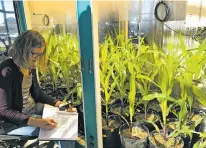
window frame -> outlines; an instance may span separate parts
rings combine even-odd
[[[0,1],[0,14],[4,15],[3,16],[4,28],[6,31],[6,36],[8,37],[6,37],[8,41],[8,44],[6,44],[5,40],[1,39],[0,43],[1,41],[5,46],[6,49],[4,51],[0,51],[1,52],[5,52],[5,51],[7,52],[9,48],[12,44],[12,40],[10,35],[11,35],[9,31],[9,28],[7,18],[7,14],[13,14],[15,15],[15,19],[17,26],[17,32],[19,36],[20,32],[18,18],[17,11],[15,3],[15,1],[13,1],[13,5],[14,11],[7,11],[5,7],[5,3],[4,1]]]

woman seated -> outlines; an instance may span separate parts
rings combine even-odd
[[[8,133],[12,133],[12,129],[13,130],[17,128],[22,127],[28,128],[28,126],[32,126],[37,127],[31,134],[32,135],[38,136],[38,129],[41,128],[46,129],[50,129],[55,128],[56,122],[52,119],[47,119],[35,118],[42,115],[43,111],[44,104],[47,104],[58,107],[62,102],[49,96],[45,93],[41,91],[37,80],[35,67],[39,66],[43,66],[44,62],[38,62],[40,61],[44,61],[46,52],[46,43],[42,35],[36,31],[32,30],[27,30],[17,37],[14,42],[8,53],[10,57],[0,63],[0,120],[5,122],[7,124],[1,124],[4,126],[2,128]],[[61,143],[61,147],[70,148],[74,147],[75,143],[74,141],[66,141]],[[18,135],[24,135],[23,130]]]

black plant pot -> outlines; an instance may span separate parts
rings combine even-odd
[[[52,84],[46,84],[45,88],[43,90],[44,92],[50,95],[52,92],[53,94],[54,89]]]
[[[103,101],[101,104],[101,111],[104,113],[106,113],[106,106]],[[110,111],[110,107],[115,103],[109,103],[108,106],[108,111]]]
[[[102,122],[103,127],[102,131],[103,137],[103,147],[106,148],[120,148],[121,146],[119,131],[119,127],[121,126],[122,122],[119,116],[115,115],[110,115],[108,118],[109,123],[112,122],[113,122],[113,125],[107,126],[106,124],[106,120],[105,116],[103,116],[102,120],[103,124]]]
[[[143,113],[136,113],[133,118],[134,123],[135,122],[138,122],[147,127],[150,133],[151,132],[156,129],[155,128],[151,123],[145,121],[145,114]],[[150,111],[147,113],[147,117],[149,115],[154,115],[155,117],[153,122],[160,128],[161,126],[160,122],[156,116],[157,116],[155,112]]]
[[[117,99],[109,108],[111,112],[117,112],[125,117],[128,117],[129,115],[129,104],[125,101],[124,100],[122,101],[121,99]],[[139,112],[144,112],[144,106],[141,104],[139,104],[139,105],[135,107],[135,110]]]
[[[183,136],[185,135],[180,135],[182,139],[184,142],[184,148],[191,148],[192,138],[191,140],[189,135]],[[176,118],[170,118],[167,120],[168,124],[171,123],[178,122],[178,119]],[[171,133],[175,130],[169,127],[167,127],[167,128],[170,134]],[[174,127],[175,129],[178,127]]]
[[[127,120],[127,121],[131,120],[129,118],[129,105],[127,104],[123,104],[123,108],[121,102],[117,102],[113,104],[110,106],[110,111],[115,114],[116,113],[117,113],[125,117]]]
[[[162,116],[161,109],[159,105],[159,102],[155,99],[151,101],[148,103],[148,105],[149,109],[154,111],[161,117]]]
[[[162,144],[160,143],[159,139],[155,139],[155,137],[153,142],[152,138],[153,139],[152,137],[160,133],[158,132],[155,130],[156,131],[152,131],[150,134],[149,138],[150,148],[167,148]],[[181,137],[178,137],[174,138],[178,140],[178,142],[176,143],[180,144],[178,148],[183,148],[184,146],[184,142]],[[162,131],[161,129],[160,134],[163,135],[163,130]],[[167,136],[169,132],[167,130]],[[155,144],[153,143],[155,140]],[[175,148],[173,147],[175,146],[171,147],[171,148]],[[158,145],[158,146],[155,145],[159,144]]]
[[[83,111],[83,107],[80,111],[81,106],[83,106],[83,102],[78,103],[80,104],[73,104],[72,102],[72,107],[77,108],[78,113],[79,112],[82,112]]]
[[[206,131],[206,119],[203,119],[203,121],[195,127],[195,131],[198,132],[206,132],[205,129]],[[202,109],[192,108],[192,112],[195,114],[198,114],[202,117],[206,115],[206,111]],[[193,147],[194,143],[196,143],[200,138],[199,134],[193,133],[192,140],[192,144],[191,144]],[[188,121],[190,125],[191,124],[195,122],[192,121]]]
[[[160,107],[159,103],[156,99],[151,101],[150,100],[148,107],[149,105],[149,109],[155,111],[162,120],[162,111]],[[169,115],[168,113],[167,118],[177,118],[177,117],[174,112],[178,113],[180,109],[181,108],[174,106],[176,107],[172,108],[173,112],[169,112]],[[172,102],[168,101],[168,103],[167,101],[168,105],[172,104]]]
[[[57,95],[57,98],[61,100],[62,102],[64,98],[67,94],[68,93],[66,88],[62,87],[61,88],[57,88],[56,93],[57,93],[56,97]]]
[[[114,104],[111,105],[110,110],[111,112],[115,114],[116,113],[121,114],[129,123],[130,121],[130,116],[129,109],[129,105],[125,103],[123,105],[124,105],[123,108],[122,107],[122,103],[121,100],[116,101]],[[136,106],[135,110],[137,111],[135,112],[139,112],[135,114],[133,118],[133,122],[140,122],[146,126],[149,130],[149,131],[153,131],[155,129],[153,125],[147,122],[145,122],[144,117],[145,113],[144,115],[144,107],[141,103],[141,105]],[[157,116],[159,115],[153,110],[149,109],[147,112],[147,114],[155,114]],[[158,126],[159,128],[160,126],[160,121],[156,121],[158,120],[154,121]],[[122,109],[121,111],[121,107]]]
[[[78,125],[79,133],[83,135],[85,135],[84,126],[84,117],[83,108],[83,104],[81,104],[81,106],[77,109],[79,110],[78,113],[79,117],[78,115]]]
[[[106,111],[106,106],[103,102],[101,105],[101,109],[102,113],[104,113],[105,115]],[[109,105],[108,104],[108,106],[109,106]]]
[[[147,148],[148,146],[148,136],[142,139],[135,137],[135,138],[130,136],[130,132],[129,132],[130,130],[128,125],[127,124],[123,124],[120,128],[120,134],[121,144],[121,148]],[[135,123],[133,122],[132,126],[135,127],[136,127],[140,128],[149,135],[149,130],[145,126],[140,123],[136,122]]]

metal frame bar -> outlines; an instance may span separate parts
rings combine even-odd
[[[98,24],[94,23],[95,19],[93,19],[94,14],[92,14],[93,10],[94,10],[91,6],[91,1],[89,0],[85,1],[79,0],[77,0],[77,6],[78,26],[79,40],[81,59],[82,74],[83,96],[84,118],[85,128],[86,142],[88,148],[102,148],[102,127],[101,122],[102,124],[101,115],[101,106],[100,91],[99,68],[98,57],[99,59],[98,52],[98,28]]]
[[[3,13],[5,26],[7,34],[9,46],[11,46],[12,42],[11,44],[11,39],[9,33],[8,25],[6,17],[6,13]],[[5,11],[4,1],[1,1],[1,3],[3,11]]]
[[[1,9],[0,8],[0,12],[5,13],[16,13],[13,11],[8,11]]]
[[[14,8],[16,16],[17,23],[19,31],[19,34],[27,30],[27,26],[25,14],[24,9],[23,1],[21,0],[19,1],[14,1]]]

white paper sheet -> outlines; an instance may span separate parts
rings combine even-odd
[[[70,112],[58,111],[60,110],[56,107],[50,106],[51,105],[46,105],[45,104],[42,118],[49,118],[54,119],[55,122],[57,122],[57,127],[53,129],[49,130],[44,129],[40,129],[40,131],[38,139],[41,140],[77,140],[78,134],[78,113]]]

